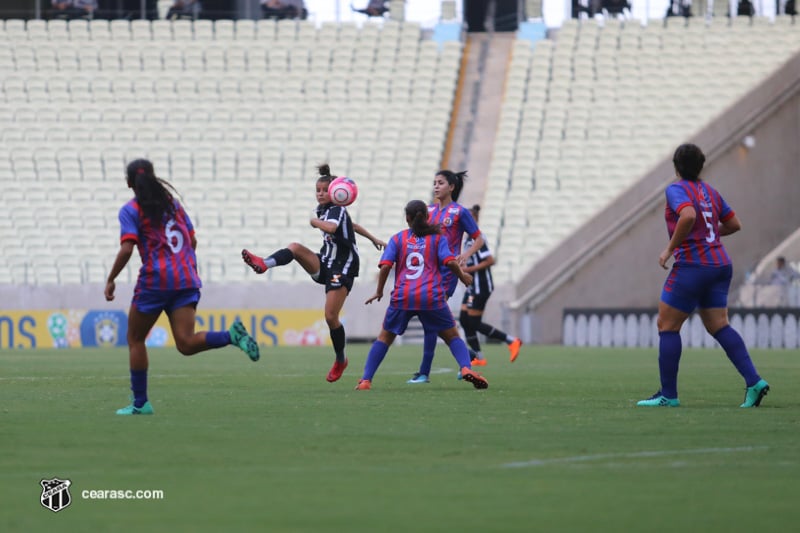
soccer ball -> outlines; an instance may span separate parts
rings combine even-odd
[[[335,179],[329,184],[328,193],[333,204],[340,206],[349,206],[355,201],[358,195],[358,188],[355,182],[352,179],[342,176]]]

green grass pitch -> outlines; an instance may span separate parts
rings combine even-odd
[[[156,413],[150,417],[119,417],[113,411],[127,404],[129,387],[126,350],[0,351],[0,532],[68,531],[260,532],[554,531],[652,531],[677,532],[792,531],[800,521],[800,352],[753,351],[754,361],[773,388],[759,409],[739,409],[745,386],[720,350],[687,351],[682,359],[679,408],[636,408],[635,401],[649,396],[658,388],[656,351],[524,346],[518,361],[511,365],[504,346],[487,346],[489,390],[479,391],[455,379],[455,363],[444,346],[438,347],[431,384],[409,386],[404,382],[419,365],[420,346],[395,346],[389,353],[368,392],[354,391],[369,346],[349,346],[350,366],[341,381],[330,385],[324,379],[333,357],[323,348],[265,348],[257,364],[232,347],[187,358],[167,349],[150,352],[150,398]],[[57,514],[40,505],[40,479],[69,478],[72,504]],[[162,490],[164,500],[90,500],[82,498],[83,490]]]

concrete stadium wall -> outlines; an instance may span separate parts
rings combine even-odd
[[[512,302],[513,320],[524,340],[542,343],[561,343],[562,317],[564,308],[656,308],[666,273],[657,264],[658,255],[668,242],[664,221],[664,187],[675,178],[670,154],[649,173],[623,193],[606,209],[592,219],[534,266],[516,286],[516,301]],[[720,190],[742,220],[743,231],[724,239],[725,244],[734,261],[734,287],[743,281],[744,273],[800,226],[800,210],[797,206],[800,195],[800,54],[796,54],[780,69],[688,141],[698,144],[708,154],[704,178]],[[756,145],[748,151],[740,142],[748,134],[755,138]]]

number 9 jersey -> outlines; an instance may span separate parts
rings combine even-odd
[[[736,215],[717,190],[702,181],[695,182],[682,179],[669,185],[665,191],[667,203],[665,210],[665,217],[668,233],[671,239],[678,221],[680,212],[684,207],[693,206],[696,212],[695,223],[690,233],[680,246],[676,248],[674,254],[675,264],[706,266],[724,266],[732,263],[720,239],[718,228],[720,222],[724,222]]]
[[[441,266],[456,259],[448,246],[445,236],[438,234],[418,237],[409,229],[396,234],[389,240],[380,260],[380,265],[396,264],[395,283],[391,298],[391,305],[396,308],[407,310],[420,310],[437,309],[448,306],[442,279]]]
[[[177,200],[173,200],[175,207],[175,216],[156,228],[144,214],[136,199],[132,199],[119,210],[119,220],[121,228],[120,242],[132,241],[137,245],[142,263],[137,282],[136,289],[158,290],[173,290],[193,288],[200,288],[202,284],[197,271],[197,261],[192,242],[194,234],[193,224],[184,209]]]

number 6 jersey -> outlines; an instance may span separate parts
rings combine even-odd
[[[685,180],[681,180],[666,187],[666,199],[665,218],[670,239],[675,231],[680,212],[684,207],[693,206],[696,212],[695,223],[689,235],[673,253],[676,264],[707,266],[722,266],[731,264],[731,260],[720,240],[718,227],[720,223],[736,215],[716,189],[701,181],[696,182]]]
[[[142,263],[139,273],[136,289],[159,290],[172,290],[192,288],[200,288],[202,284],[197,271],[197,262],[195,252],[192,246],[192,238],[194,234],[193,224],[185,211],[178,201],[174,200],[175,216],[156,228],[147,218],[135,198],[127,202],[119,211],[119,218],[121,229],[120,242],[132,241],[137,245]]]

